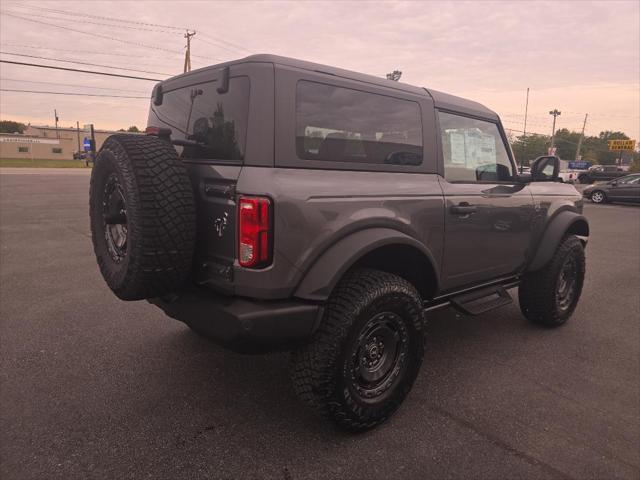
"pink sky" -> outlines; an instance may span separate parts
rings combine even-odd
[[[634,139],[640,137],[640,1],[574,2],[267,2],[197,2],[155,1],[81,2],[47,1],[14,2],[3,0],[0,33],[2,59],[55,65],[52,61],[6,55],[10,52],[145,70],[173,75],[181,72],[184,40],[179,30],[68,15],[65,11],[177,27],[188,27],[198,32],[193,40],[194,68],[257,53],[275,53],[381,76],[395,69],[403,70],[403,82],[428,87],[479,101],[498,112],[507,128],[522,130],[526,87],[531,89],[527,131],[550,134],[552,117],[547,112],[555,108],[562,111],[556,127],[580,130],[585,113],[590,113],[586,134],[596,134],[604,129],[623,130]],[[0,118],[52,125],[54,107],[58,110],[62,126],[93,122],[98,128],[144,127],[149,103],[144,99],[107,98],[2,92],[0,98]],[[24,89],[147,97],[154,83],[0,64],[0,84],[3,89]],[[45,22],[88,32],[84,34],[33,21]],[[166,78],[162,75],[121,71],[134,75]],[[126,44],[100,35],[155,47]],[[108,69],[67,64],[72,68]]]

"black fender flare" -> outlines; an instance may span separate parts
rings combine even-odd
[[[316,301],[325,301],[329,296],[341,277],[362,257],[380,247],[392,245],[405,245],[415,248],[423,254],[430,263],[436,278],[437,287],[439,290],[439,280],[437,273],[436,264],[431,253],[422,243],[408,235],[396,230],[388,228],[371,228],[355,232],[339,240],[318,257],[296,288],[294,295],[299,298]]]
[[[538,247],[533,257],[526,270],[529,271],[535,271],[540,269],[550,261],[554,253],[562,240],[567,233],[575,233],[585,243],[589,233],[589,226],[586,217],[576,212],[564,210],[558,213],[550,220],[548,225],[538,243]]]

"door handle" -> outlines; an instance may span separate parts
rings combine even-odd
[[[463,215],[467,215],[471,214],[476,213],[477,209],[478,208],[474,205],[470,205],[464,202],[458,205],[454,205],[450,207],[450,211],[452,214]]]

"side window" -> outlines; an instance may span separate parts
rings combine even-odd
[[[553,176],[554,170],[554,165],[552,164],[547,164],[544,168],[541,173],[545,176],[549,178],[550,178]]]
[[[509,181],[513,179],[513,168],[498,128],[495,123],[443,112],[439,112],[438,116],[442,141],[445,179],[452,182],[484,182]]]
[[[619,179],[618,178],[617,183],[622,184],[629,184],[631,185],[640,183],[640,176],[630,176],[625,178]]]
[[[422,127],[420,107],[416,102],[339,87],[301,80],[297,85],[296,106],[296,146],[297,156],[302,159],[327,161],[406,165],[420,165],[422,161]]]
[[[154,105],[152,100],[148,124],[154,126],[167,127],[172,130],[172,139],[182,141],[182,146],[176,147],[181,158],[196,159],[244,160],[244,156],[248,119],[250,81],[247,76],[230,78],[228,91],[222,94],[217,91],[220,82],[209,82],[163,92],[162,105]]]

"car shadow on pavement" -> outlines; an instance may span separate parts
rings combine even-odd
[[[311,431],[334,438],[341,435],[341,431],[301,404],[295,396],[288,374],[289,353],[246,355],[231,352],[183,327],[178,331],[162,338],[167,344],[161,348],[166,352],[180,352],[177,366],[172,353],[166,358],[167,368],[173,375],[166,378],[168,390],[181,397],[183,408],[189,410],[192,417],[201,419],[201,428],[208,432],[225,428],[254,425],[264,431],[278,431],[284,428],[294,435]],[[449,309],[429,315],[428,333],[424,365],[408,403],[401,407],[400,412],[411,414],[411,397],[420,398],[429,403],[434,400],[429,393],[448,389],[448,371],[478,372],[478,357],[487,356],[486,361],[508,362],[509,352],[504,343],[519,343],[524,337],[546,335],[545,330],[529,325],[521,316],[516,307],[511,307],[506,315],[489,313],[478,317],[467,317]],[[496,352],[495,345],[500,343],[502,347]]]

